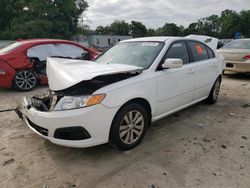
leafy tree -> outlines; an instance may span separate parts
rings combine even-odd
[[[244,37],[250,37],[250,10],[245,10],[238,13],[232,10],[225,10],[219,15],[213,15],[206,17],[200,19],[195,22],[191,23],[186,29],[181,25],[179,26],[174,23],[167,23],[162,27],[155,29],[147,29],[145,25],[140,22],[132,21],[130,25],[130,33],[129,30],[129,26],[126,22],[122,21],[116,21],[109,26],[103,27],[101,26],[96,29],[96,33],[101,34],[118,34],[125,35],[130,34],[134,37],[149,36],[183,36],[191,34],[206,35],[215,37],[220,38],[233,38],[236,32],[241,32]]]
[[[147,30],[147,36],[153,36],[157,33],[156,32],[154,29],[150,28],[148,29]]]
[[[134,37],[145,37],[147,34],[147,30],[146,26],[141,23],[142,22],[132,21],[130,25],[131,35]]]
[[[240,31],[240,20],[239,15],[236,11],[230,10],[226,10],[222,12],[221,15],[220,20],[221,18],[221,37],[224,38],[233,38],[235,33],[239,31]]]
[[[86,25],[83,25],[79,27],[77,32],[76,35],[90,35],[95,34],[93,30],[91,30],[90,26],[85,24]]]
[[[237,32],[241,32],[248,36],[247,33],[249,33],[248,28],[247,30],[249,23],[249,19],[247,11],[243,11],[242,10],[243,14],[240,14],[232,10],[226,10],[221,13],[221,16],[216,15],[212,15],[208,17],[199,19],[198,21],[190,24],[188,28],[185,29],[185,33],[186,35],[191,34],[195,34],[206,35],[221,38],[233,38],[235,33]]]
[[[165,23],[165,25],[164,26],[157,29],[155,31],[153,35],[162,36],[181,36],[185,34],[185,30],[183,26],[177,26],[176,24],[172,23]]]
[[[104,26],[98,26],[95,31],[96,34],[101,35],[109,35],[111,33],[110,26],[102,27]]]
[[[180,25],[179,28],[179,35],[181,36],[185,36],[185,27],[182,25]]]
[[[185,33],[186,35],[193,34],[199,34],[199,26],[198,22],[193,22],[195,23],[191,23],[188,27],[188,28],[185,29]]]
[[[86,9],[87,9],[88,5],[85,0],[50,0],[46,1],[36,0],[12,0],[8,1],[4,0],[2,1],[7,5],[5,12],[9,13],[3,18],[10,17],[7,24],[1,21],[1,25],[6,25],[5,30],[2,34],[7,32],[12,33],[12,38],[38,38],[42,37],[61,38],[69,38],[78,31],[78,26],[79,18]]]
[[[111,24],[110,27],[110,34],[115,35],[129,35],[130,33],[130,27],[128,23],[124,21],[119,21],[117,20]]]
[[[179,36],[179,28],[176,24],[172,23],[166,23],[162,28],[161,30],[162,34],[162,35],[169,36]]]
[[[248,11],[241,11],[240,14],[240,30],[244,36],[250,38],[250,10],[246,10]]]

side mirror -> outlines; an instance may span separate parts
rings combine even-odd
[[[168,60],[167,58],[163,64],[162,63],[162,68],[165,69],[166,69],[181,68],[183,65],[183,61],[182,59],[172,58],[168,58]]]

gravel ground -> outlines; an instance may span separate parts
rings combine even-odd
[[[85,149],[76,149],[57,146],[39,137],[30,130],[19,120],[14,112],[8,112],[0,113],[0,188],[20,187],[31,188],[35,187],[44,188],[82,187],[90,188],[94,187],[101,188],[114,188],[121,187],[128,188],[132,187],[136,188],[197,187],[226,187],[244,187],[249,188],[250,182],[250,76],[238,74],[224,76],[219,100],[217,104],[211,105],[200,103],[160,120],[152,125],[140,146],[130,151],[122,152],[114,149],[108,145],[104,145]],[[0,90],[0,109],[16,107],[16,102],[24,95],[30,95],[42,93],[47,87],[40,87],[31,93],[24,93],[7,90]]]

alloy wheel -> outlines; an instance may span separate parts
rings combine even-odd
[[[34,87],[35,87],[37,81],[35,76],[32,72],[28,71],[22,71],[18,72],[15,78],[15,83],[18,88],[24,90],[29,90],[33,88]]]
[[[126,144],[132,144],[136,142],[139,139],[143,132],[145,124],[145,121],[143,116],[142,113],[136,110],[132,110],[134,111],[128,111],[130,112],[126,113],[121,122],[119,130],[120,136],[121,141]]]
[[[213,99],[216,100],[217,100],[218,96],[219,96],[220,86],[220,82],[221,81],[217,80],[214,87],[213,94]]]

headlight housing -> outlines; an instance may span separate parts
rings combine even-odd
[[[68,110],[82,108],[90,106],[96,105],[102,102],[106,95],[104,94],[98,94],[96,95],[77,96],[65,96],[62,98],[60,100],[57,104],[54,110],[57,111]]]

